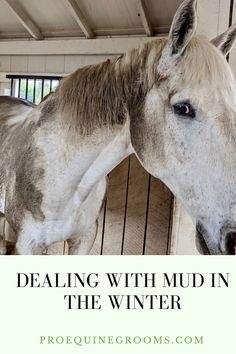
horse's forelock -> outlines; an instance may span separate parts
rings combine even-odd
[[[58,110],[63,122],[67,125],[70,131],[77,131],[84,135],[89,134],[99,127],[111,127],[125,123],[127,115],[140,97],[145,94],[154,84],[158,80],[155,63],[159,60],[162,50],[166,42],[164,38],[147,43],[138,49],[134,49],[118,58],[108,60],[96,65],[90,65],[78,70],[62,80],[56,94],[59,103]]]
[[[184,83],[192,88],[200,89],[202,87],[212,90],[208,92],[219,94],[222,98],[228,100],[229,97],[235,89],[235,81],[231,70],[225,58],[217,48],[213,45],[205,37],[197,36],[191,40],[182,57],[180,65],[181,65],[181,71],[183,74],[183,79]]]

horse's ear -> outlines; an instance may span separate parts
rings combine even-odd
[[[226,31],[222,34],[215,38],[211,41],[217,48],[221,50],[224,55],[226,55],[229,53],[233,46],[234,42],[236,38],[236,24],[235,24],[232,26]]]
[[[169,35],[169,44],[171,48],[171,55],[181,55],[184,50],[188,44],[194,34],[196,30],[197,20],[196,6],[197,0],[185,0],[180,6],[177,11],[174,17],[171,27]]]

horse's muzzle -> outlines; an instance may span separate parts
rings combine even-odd
[[[221,231],[221,247],[223,254],[228,255],[236,255],[236,227],[224,227]]]
[[[229,225],[229,222],[223,226],[220,231],[220,242],[218,245],[214,245],[214,243],[210,241],[212,239],[208,233],[201,222],[198,222],[196,228],[196,245],[200,253],[206,255],[236,255],[236,226]]]

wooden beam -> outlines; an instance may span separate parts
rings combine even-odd
[[[147,8],[145,3],[144,0],[138,0],[139,6],[139,10],[142,22],[147,36],[151,36],[153,35],[153,31],[152,27],[148,14]]]
[[[22,24],[31,35],[34,38],[38,40],[43,39],[43,35],[41,33],[39,29],[33,22],[30,18],[15,0],[4,0],[20,21]]]
[[[112,37],[115,36],[141,36],[145,35],[144,27],[129,27],[131,28],[123,27],[118,28],[102,28],[94,30],[95,37],[106,36]],[[83,32],[78,29],[58,30],[53,30],[53,31],[45,29],[45,30],[41,32],[44,38],[61,38],[65,37],[70,38],[76,37],[79,38],[84,36]],[[30,38],[29,33],[25,32],[0,32],[0,39],[15,39],[22,38],[20,39]],[[169,31],[169,26],[163,26],[159,27],[153,27],[154,34],[158,34],[159,37],[166,36]]]
[[[77,0],[63,0],[70,11],[72,15],[80,27],[86,37],[87,38],[89,39],[94,38],[94,34],[87,21],[81,10],[78,5],[76,1]]]
[[[129,37],[127,38],[112,38],[90,39],[72,39],[50,40],[39,41],[29,40],[7,41],[2,41],[0,47],[0,55],[100,55],[118,55],[138,46],[154,39],[161,40],[156,37]]]

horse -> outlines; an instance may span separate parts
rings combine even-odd
[[[235,254],[236,238],[236,146],[235,103],[236,99],[235,80],[225,57],[232,47],[236,36],[236,26],[232,27],[212,41],[196,35],[197,17],[196,0],[184,0],[173,19],[168,38],[155,39],[116,58],[94,65],[87,66],[76,71],[63,79],[57,89],[35,108],[11,98],[0,101],[0,211],[17,235],[16,252],[21,255],[40,255],[46,247],[58,241],[68,241],[69,255],[88,254],[93,244],[97,230],[97,219],[105,197],[107,185],[106,177],[110,171],[129,155],[134,153],[142,165],[149,173],[163,181],[183,204],[196,224],[196,241],[199,251],[204,254]],[[12,114],[14,108],[22,110],[22,114]]]

